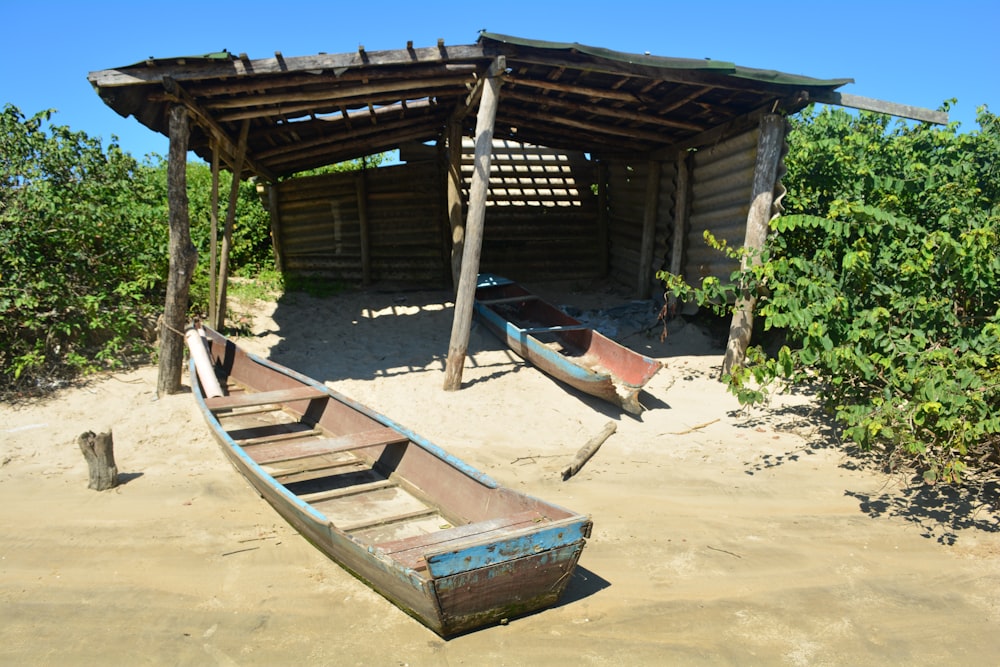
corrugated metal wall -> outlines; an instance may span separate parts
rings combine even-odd
[[[730,274],[738,268],[738,264],[704,242],[704,231],[709,229],[717,239],[724,239],[731,247],[740,247],[744,243],[747,217],[751,201],[753,177],[760,129],[756,128],[731,138],[712,147],[699,150],[692,154],[691,194],[683,273],[689,283],[697,283],[702,277],[713,276],[728,280]]]
[[[609,201],[610,277],[616,281],[630,287],[638,286],[640,258],[643,228],[645,217],[648,182],[651,166],[649,161],[633,161],[611,160],[609,164]],[[675,161],[663,161],[660,166],[652,266],[648,281],[658,290],[662,284],[654,278],[656,271],[668,267],[670,247],[674,223],[674,197],[677,173]]]

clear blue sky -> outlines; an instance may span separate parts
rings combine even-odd
[[[460,2],[375,0],[314,2],[235,1],[91,2],[0,0],[0,104],[12,103],[27,115],[49,108],[57,110],[52,122],[107,140],[114,134],[133,156],[167,152],[167,140],[130,118],[123,119],[102,102],[87,81],[88,72],[136,63],[146,58],[202,54],[225,49],[254,58],[271,57],[276,50],[288,56],[354,51],[361,43],[369,50],[399,49],[412,39],[416,46],[431,46],[440,38],[451,44],[474,44],[480,29],[529,38],[580,43],[624,51],[676,57],[708,58],[821,78],[854,78],[840,91],[935,110],[945,99],[958,98],[951,116],[965,132],[976,130],[975,107],[986,104],[994,114],[1000,113],[1000,2],[993,0],[908,1],[766,2],[645,0]]]

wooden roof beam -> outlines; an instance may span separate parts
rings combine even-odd
[[[947,125],[949,121],[948,113],[916,107],[833,91],[825,91],[821,93],[815,93],[810,97],[811,101],[869,111],[920,121],[943,125]]]
[[[626,120],[697,132],[705,131],[705,127],[697,124],[665,118],[658,114],[644,114],[621,108],[605,108],[598,105],[582,105],[560,98],[535,95],[514,90],[510,90],[505,93],[506,98],[532,104],[575,110],[594,116],[599,116]]]
[[[338,54],[325,54],[297,57],[286,57],[280,62],[273,58],[244,61],[233,59],[215,62],[202,60],[195,64],[175,65],[155,63],[152,67],[145,65],[91,72],[88,78],[93,85],[103,88],[135,85],[145,83],[158,84],[168,77],[180,82],[187,82],[253,75],[264,75],[300,71],[305,72],[331,70],[345,72],[354,68],[405,65],[451,61],[480,61],[484,63],[492,60],[479,45],[445,47],[441,46],[408,50],[404,49],[388,51],[366,52],[367,57],[364,61],[357,52]]]
[[[228,134],[223,127],[190,96],[179,83],[167,76],[162,82],[166,92],[187,108],[195,122],[205,129],[208,135],[218,143],[235,177],[239,179],[241,174],[235,172],[243,165],[236,165],[237,158],[241,153],[237,144]],[[269,181],[275,181],[274,176],[270,170],[262,166],[251,155],[245,155],[241,161],[247,164],[253,172]]]
[[[426,141],[434,138],[441,129],[440,124],[417,126],[401,130],[387,130],[383,125],[378,126],[379,131],[363,137],[361,132],[346,140],[342,138],[323,146],[317,146],[313,149],[296,151],[274,159],[271,163],[277,173],[284,175],[356,158],[360,156],[378,153],[398,147],[400,144],[412,141]]]
[[[468,76],[460,75],[419,80],[398,80],[345,87],[344,91],[328,87],[317,90],[255,95],[250,94],[242,96],[213,99],[202,98],[205,109],[219,110],[304,102],[334,102],[344,99],[363,98],[382,95],[398,95],[419,91],[423,97],[426,91],[431,91],[441,88],[463,88],[470,80]]]
[[[281,161],[286,155],[293,155],[297,152],[316,148],[325,149],[338,142],[370,137],[381,132],[389,133],[415,125],[422,127],[436,127],[442,124],[439,117],[431,114],[423,114],[415,118],[399,119],[381,118],[378,126],[374,127],[370,124],[356,124],[353,130],[348,128],[340,121],[332,121],[329,129],[320,136],[298,141],[293,146],[285,143],[279,144],[276,148],[260,152],[257,156],[271,164],[274,160]],[[381,115],[391,113],[394,109],[389,109],[384,112],[378,110]]]

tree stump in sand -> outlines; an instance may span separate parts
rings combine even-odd
[[[89,470],[89,481],[88,488],[100,491],[109,489],[118,485],[118,473],[113,454],[113,435],[111,431],[98,434],[88,431],[78,436],[78,443],[88,464]]]

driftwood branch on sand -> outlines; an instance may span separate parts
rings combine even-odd
[[[617,425],[614,421],[610,421],[601,432],[585,444],[577,453],[570,465],[562,471],[562,480],[565,481],[577,473],[585,464],[597,451],[601,446],[617,429]]]

